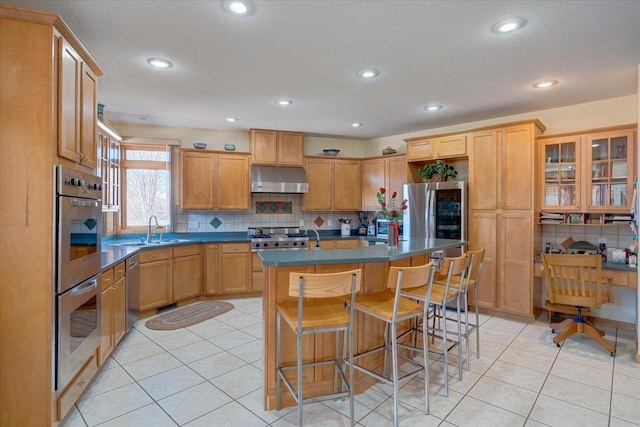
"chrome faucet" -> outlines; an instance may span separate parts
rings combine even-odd
[[[316,242],[315,249],[319,249],[320,247],[320,239],[319,234],[317,230],[308,228],[306,231],[307,234],[309,230],[313,231],[316,235]]]
[[[147,240],[146,238],[147,243],[151,243],[152,236],[151,231],[151,220],[154,219],[155,221],[155,228],[156,230],[159,226],[157,217],[155,215],[151,215],[149,219],[148,225]]]

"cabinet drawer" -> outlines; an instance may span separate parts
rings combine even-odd
[[[140,251],[140,262],[143,263],[149,262],[166,259],[171,259],[172,255],[172,249],[169,247],[165,248],[150,250],[144,250]]]
[[[228,244],[223,244],[222,247],[222,253],[224,254],[235,253],[244,253],[249,252],[249,245],[246,243],[232,243]]]
[[[613,285],[619,286],[623,286],[628,287],[629,285],[629,273],[620,271],[603,271],[604,276],[605,275],[610,274],[613,280]]]
[[[61,421],[77,401],[79,397],[86,388],[98,370],[97,359],[95,355],[92,355],[91,357],[74,380],[59,396],[57,400],[57,421]]]
[[[101,277],[101,291],[103,291],[109,288],[114,282],[114,273],[113,268],[110,268],[110,269],[103,271]]]
[[[185,245],[183,246],[178,246],[173,248],[173,257],[180,257],[184,256],[197,255],[201,254],[201,245]]]
[[[125,276],[125,262],[122,262],[118,264],[113,268],[114,276],[113,278],[114,282],[119,280],[120,279]]]
[[[455,135],[457,136],[445,137],[439,139],[437,152],[438,158],[466,155],[466,135]]]

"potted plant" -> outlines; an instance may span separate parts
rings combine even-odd
[[[430,164],[421,169],[418,170],[418,173],[422,176],[423,182],[436,181],[446,181],[450,178],[453,180],[455,180],[457,176],[457,172],[453,166],[447,164],[445,161],[439,159],[434,163]]]

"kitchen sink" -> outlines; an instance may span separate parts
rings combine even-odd
[[[142,247],[159,245],[186,242],[192,241],[188,239],[166,239],[168,240],[145,242],[136,241],[126,242],[114,243],[109,246],[127,246]]]

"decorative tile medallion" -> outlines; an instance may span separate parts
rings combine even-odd
[[[261,201],[255,203],[255,214],[291,214],[293,210],[292,207],[292,202]]]
[[[84,222],[84,225],[90,230],[94,229],[96,227],[97,223],[95,220],[90,218]]]
[[[317,227],[321,227],[324,223],[325,222],[321,217],[317,217],[314,221],[314,223]]]
[[[211,226],[215,229],[219,228],[222,224],[222,221],[220,220],[216,217],[214,217],[210,223]]]

